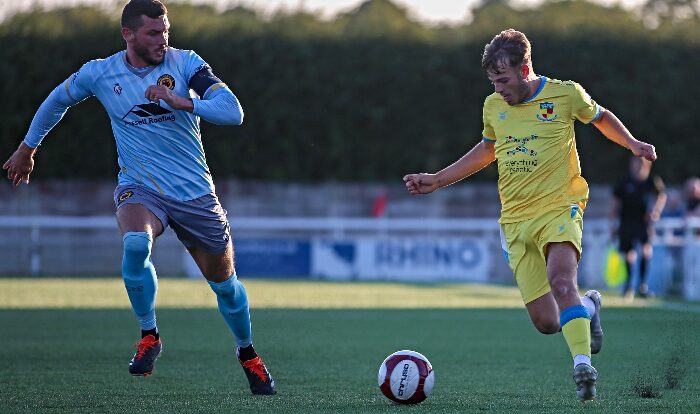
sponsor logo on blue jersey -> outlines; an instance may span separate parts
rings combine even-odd
[[[169,110],[162,107],[155,103],[149,103],[143,104],[134,105],[122,118],[126,125],[134,126],[155,124],[167,121],[174,122],[176,119],[174,114]]]

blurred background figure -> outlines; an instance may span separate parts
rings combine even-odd
[[[613,237],[617,236],[619,243],[619,249],[625,255],[627,271],[627,279],[624,285],[624,295],[627,300],[634,299],[633,273],[634,265],[637,261],[637,248],[641,246],[642,256],[639,262],[639,275],[638,292],[641,297],[646,297],[653,293],[648,289],[648,266],[653,251],[651,242],[653,234],[653,223],[658,220],[665,205],[666,199],[665,187],[661,178],[655,175],[651,175],[651,162],[644,159],[634,157],[629,160],[629,174],[614,187],[611,213],[611,217],[616,224],[613,228]]]
[[[677,188],[667,188],[666,193],[666,203],[662,212],[661,218],[668,218],[679,219],[683,218],[685,213],[684,198],[682,191]],[[677,235],[682,235],[682,229],[678,229],[673,232],[680,231]]]
[[[696,177],[691,177],[686,181],[685,186],[686,209],[685,213],[687,217],[700,217],[700,178]]]

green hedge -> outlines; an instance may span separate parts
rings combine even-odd
[[[221,13],[204,6],[170,5],[171,45],[196,50],[233,89],[247,114],[242,127],[202,126],[205,148],[215,176],[288,181],[397,181],[406,172],[435,170],[455,160],[480,139],[482,102],[492,90],[479,65],[484,43],[507,25],[524,30],[532,40],[535,72],[559,79],[573,79],[581,83],[600,104],[613,110],[635,135],[656,145],[661,156],[656,169],[668,182],[680,182],[691,174],[700,174],[697,102],[697,75],[700,71],[700,36],[691,36],[700,26],[696,21],[683,23],[691,33],[672,28],[648,30],[624,10],[580,2],[546,3],[538,8],[519,12],[499,3],[476,10],[473,23],[455,27],[426,27],[410,20],[405,11],[384,0],[375,0],[354,11],[330,21],[305,13],[280,14],[267,19],[241,8]],[[50,12],[37,11],[16,16],[0,24],[0,90],[5,98],[5,110],[0,115],[0,151],[8,156],[23,137],[35,111],[51,89],[92,58],[105,57],[124,48],[116,15],[84,7]],[[36,177],[113,177],[116,172],[116,152],[107,116],[94,98],[73,108],[47,138],[38,156]],[[585,177],[594,182],[610,182],[625,171],[626,153],[603,138],[594,127],[580,125],[576,133]],[[493,166],[481,178],[495,177]]]

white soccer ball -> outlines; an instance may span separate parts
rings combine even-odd
[[[383,362],[380,367],[378,377],[378,385],[383,394],[392,401],[402,404],[413,404],[422,402],[429,396],[432,391],[434,384],[434,372],[431,364],[425,356],[417,352],[409,350],[402,350],[389,355]]]

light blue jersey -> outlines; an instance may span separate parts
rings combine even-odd
[[[161,194],[180,200],[193,200],[215,190],[202,145],[199,122],[200,116],[214,123],[241,124],[243,114],[236,98],[224,83],[208,84],[200,99],[190,88],[190,82],[197,72],[209,68],[205,61],[194,52],[169,47],[162,64],[140,70],[129,65],[126,60],[126,52],[122,51],[104,59],[90,61],[63,83],[52,95],[57,94],[53,99],[68,106],[75,104],[91,96],[96,96],[105,108],[110,118],[118,152],[119,174],[119,185],[144,185]],[[152,85],[164,85],[178,95],[193,97],[194,109],[192,113],[171,108],[163,100],[158,104],[145,99],[145,90]],[[36,117],[25,141],[29,146],[36,147],[65,111],[54,121],[46,122],[44,128],[35,127]],[[225,103],[225,114],[210,100],[216,97]]]

